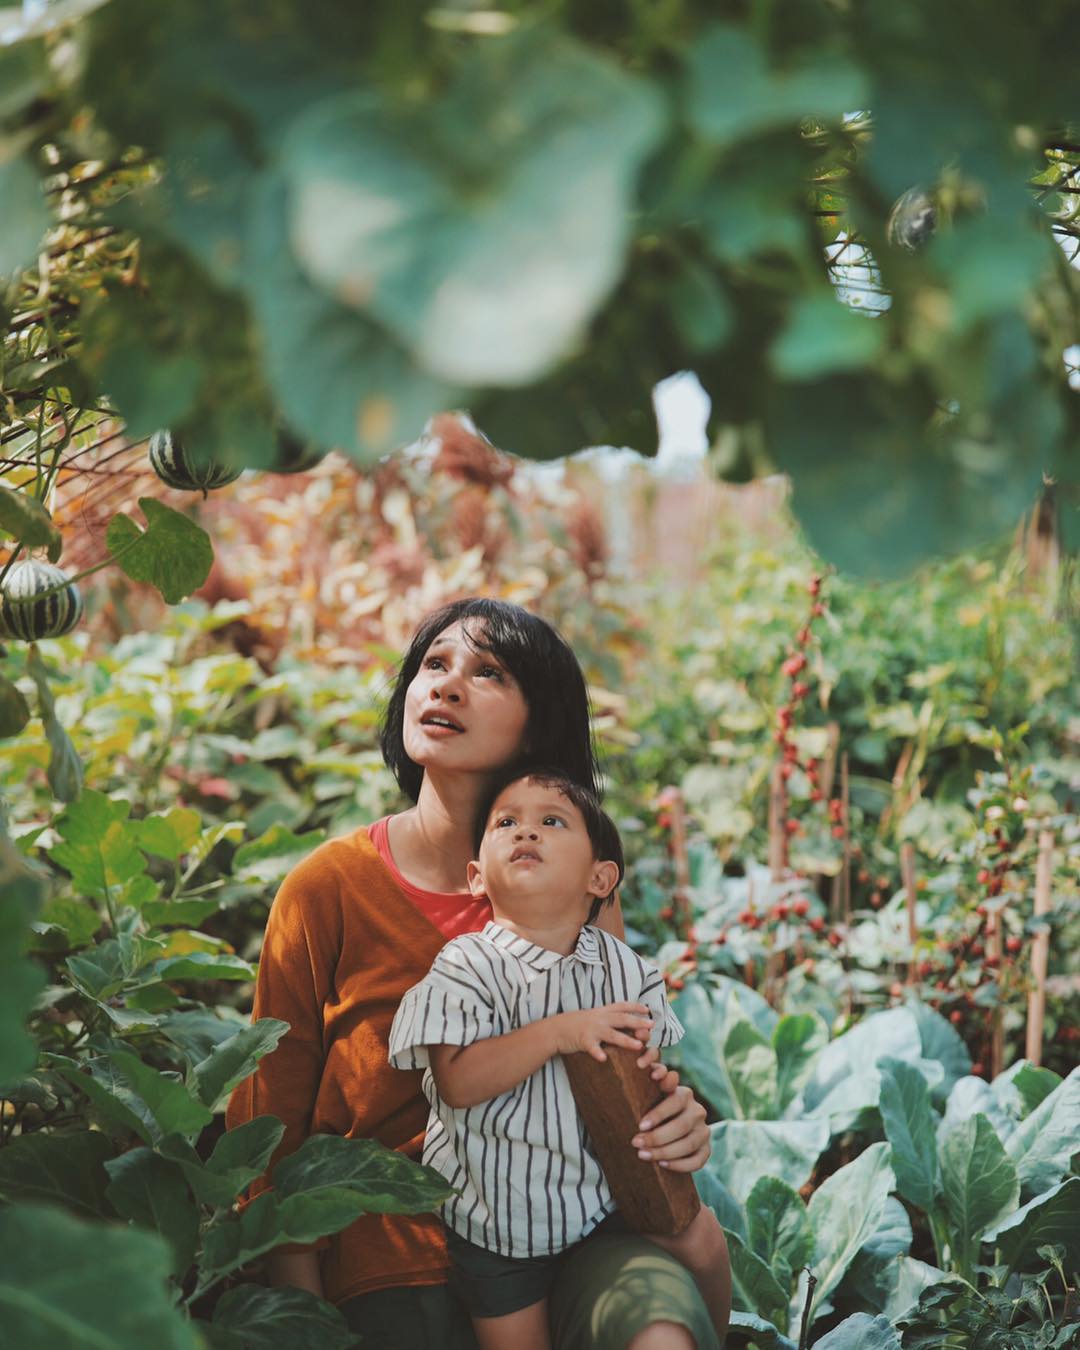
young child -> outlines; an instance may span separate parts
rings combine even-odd
[[[594,1231],[626,1231],[580,1121],[560,1056],[583,1051],[602,1061],[606,1044],[644,1051],[640,1064],[662,1077],[656,1047],[676,1042],[684,1031],[667,1003],[662,977],[627,946],[590,923],[612,897],[624,870],[617,830],[593,795],[559,773],[535,770],[506,776],[496,784],[477,825],[477,860],[468,865],[472,894],[489,898],[494,918],[481,931],[456,938],[441,950],[427,978],[407,992],[395,1017],[389,1041],[390,1062],[400,1069],[427,1067],[423,1084],[431,1109],[423,1157],[458,1193],[444,1204],[453,1283],[469,1309],[481,1350],[548,1350],[547,1293],[557,1262]],[[694,1273],[722,1343],[731,1303],[724,1235],[712,1211],[703,1206],[686,1230],[674,1238],[649,1235]]]

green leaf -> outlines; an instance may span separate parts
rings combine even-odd
[[[880,353],[886,339],[886,320],[881,317],[855,313],[831,293],[805,296],[794,303],[787,327],[773,346],[771,355],[774,368],[781,379],[808,380],[830,372],[852,370],[872,363]]]
[[[796,1191],[806,1183],[818,1158],[828,1145],[831,1132],[826,1120],[784,1121],[731,1121],[719,1122],[711,1127],[712,1151],[707,1167],[713,1170],[740,1203],[745,1203],[755,1183],[761,1176],[777,1176]]]
[[[866,84],[861,72],[843,57],[827,49],[807,50],[803,56],[790,59],[786,67],[769,69],[762,49],[745,30],[727,24],[714,26],[694,47],[689,58],[688,109],[693,125],[710,141],[722,145],[811,118],[840,120],[843,114],[866,106]]]
[[[214,1306],[213,1327],[232,1331],[243,1340],[244,1350],[336,1350],[347,1350],[356,1344],[356,1336],[349,1329],[341,1312],[332,1305],[304,1290],[286,1287],[270,1289],[258,1285],[242,1284],[227,1291]]]
[[[299,269],[292,256],[286,229],[283,185],[268,177],[253,202],[251,221],[251,264],[246,283],[261,330],[266,377],[289,424],[319,444],[339,446],[363,464],[414,439],[435,410],[460,404],[459,392],[417,367],[409,353],[376,323],[315,288]]]
[[[814,1241],[805,1205],[797,1192],[775,1177],[763,1177],[756,1182],[747,1199],[748,1244],[752,1251],[771,1268],[777,1255],[784,1260],[788,1269],[794,1271],[809,1263],[813,1255]]]
[[[284,150],[291,195],[291,236],[300,263],[325,291],[372,314],[414,352],[424,368],[448,382],[511,387],[541,376],[571,348],[622,272],[636,172],[663,128],[663,108],[649,84],[550,29],[529,26],[501,42],[472,45],[437,102],[418,113],[397,113],[368,92],[340,95],[315,104],[295,123]]]
[[[768,1041],[748,1019],[739,1019],[731,1026],[724,1043],[724,1057],[735,1100],[739,1118],[772,1118],[776,1113],[777,1085],[777,1057]]]
[[[194,1138],[213,1118],[212,1112],[194,1098],[183,1084],[167,1077],[129,1051],[113,1049],[107,1055],[121,1079],[147,1107],[156,1138],[175,1133]]]
[[[4,204],[4,228],[0,235],[0,276],[11,277],[34,262],[49,224],[42,187],[37,172],[24,156],[13,157],[0,141],[0,199]]]
[[[1063,1081],[1059,1075],[1049,1069],[1024,1062],[1011,1078],[1012,1087],[1019,1096],[1023,1115],[1028,1115],[1038,1107]]]
[[[74,802],[82,792],[83,770],[81,762],[68,735],[56,717],[54,701],[48,684],[47,673],[36,648],[32,648],[27,664],[27,671],[33,679],[38,691],[40,714],[50,748],[50,757],[47,772],[47,780],[57,801]]]
[[[0,49],[0,119],[5,121],[20,113],[48,87],[50,75],[44,45],[41,41],[19,41],[12,44],[8,38],[6,45]]]
[[[781,1113],[809,1080],[815,1058],[828,1042],[828,1029],[820,1016],[810,1013],[782,1016],[773,1031],[772,1044],[777,1062],[777,1102]]]
[[[106,1193],[117,1212],[137,1225],[158,1234],[168,1242],[173,1254],[171,1270],[179,1278],[185,1274],[193,1259],[199,1232],[199,1213],[192,1201],[183,1173],[176,1165],[148,1148],[135,1148],[106,1163],[111,1180]]]
[[[944,1135],[939,1147],[943,1194],[955,1240],[955,1256],[962,1275],[970,1276],[981,1233],[996,1220],[1016,1207],[1020,1193],[1020,1183],[1016,1170],[992,1126],[985,1116],[976,1114]]]
[[[198,1350],[198,1336],[174,1305],[167,1283],[171,1258],[167,1245],[154,1235],[99,1223],[87,1224],[52,1207],[18,1205],[0,1209],[0,1248],[5,1254],[0,1271],[0,1321],[9,1344],[30,1350],[47,1346],[110,1350]]]
[[[181,1050],[191,1067],[207,1058],[216,1046],[229,1038],[239,1029],[249,1024],[241,1018],[228,1019],[206,1008],[195,1008],[171,1014],[161,1025],[162,1033]]]
[[[249,981],[255,979],[255,970],[249,963],[235,955],[195,951],[185,955],[164,959],[155,965],[154,970],[158,977],[167,982],[186,980],[226,980]]]
[[[50,562],[58,562],[62,551],[62,537],[58,528],[53,524],[51,515],[39,499],[26,490],[14,490],[0,484],[0,529],[19,541],[29,552],[45,548]]]
[[[888,1318],[881,1316],[873,1316],[861,1312],[848,1317],[819,1340],[815,1341],[815,1350],[886,1350],[901,1350],[901,1340]]]
[[[911,998],[906,1004],[906,1009],[915,1019],[919,1033],[922,1058],[939,1061],[944,1069],[944,1079],[940,1084],[930,1086],[934,1102],[940,1107],[948,1096],[954,1083],[960,1078],[970,1073],[972,1061],[965,1045],[957,1030],[946,1018],[917,999]]]
[[[414,1163],[399,1153],[370,1140],[356,1140],[327,1135],[312,1135],[296,1151],[279,1162],[274,1172],[275,1193],[284,1197],[342,1188],[362,1196],[367,1212],[417,1213],[429,1211],[450,1193],[445,1181],[433,1170]]]
[[[146,871],[146,861],[137,847],[135,833],[126,822],[131,808],[127,801],[115,801],[94,789],[87,789],[78,800],[70,804],[53,823],[62,840],[49,850],[51,860],[70,873],[74,886],[82,893],[103,901],[112,894],[112,889],[120,886]]]
[[[134,1110],[131,1103],[133,1096],[123,1083],[111,1081],[109,1075],[99,1070],[100,1078],[81,1068],[73,1061],[50,1055],[46,1060],[69,1084],[83,1093],[90,1101],[94,1121],[119,1142],[126,1145],[133,1135],[148,1145],[152,1140],[152,1131],[148,1122],[152,1117],[144,1102],[138,1101],[139,1111]]]
[[[193,1193],[201,1203],[217,1207],[228,1207],[249,1184],[265,1172],[272,1154],[284,1132],[284,1125],[274,1117],[260,1116],[224,1132],[219,1138],[209,1159],[204,1162],[187,1141],[175,1135],[163,1139],[158,1146],[159,1153],[180,1167]]]
[[[41,912],[41,923],[62,931],[67,948],[72,949],[83,947],[90,942],[101,927],[101,918],[95,906],[87,900],[66,896],[53,896],[46,903]]]
[[[37,997],[46,982],[44,972],[26,957],[31,922],[36,918],[46,889],[44,878],[28,864],[8,836],[0,818],[0,1088],[31,1069],[36,1059],[35,1047],[25,1029],[27,1019]]]
[[[208,917],[220,908],[220,901],[213,898],[184,900],[154,901],[141,906],[140,911],[146,922],[151,925],[161,927],[187,927],[199,925]]]
[[[298,836],[284,825],[278,824],[272,826],[258,838],[239,847],[233,857],[233,875],[236,880],[269,882],[278,880],[326,838],[325,830],[314,830]]]
[[[907,1200],[927,1212],[933,1209],[937,1191],[936,1117],[931,1104],[929,1088],[923,1075],[911,1065],[897,1059],[884,1059],[879,1065],[882,1075],[879,1107],[891,1150],[891,1159],[898,1191]]]
[[[896,1181],[888,1160],[889,1145],[875,1142],[853,1161],[828,1177],[810,1198],[807,1209],[810,1224],[815,1236],[815,1252],[812,1268],[818,1282],[814,1292],[811,1315],[822,1306],[840,1282],[850,1262],[879,1226],[888,1196]]]
[[[100,1132],[83,1130],[65,1134],[47,1134],[43,1132],[22,1135],[8,1142],[0,1152],[0,1193],[10,1203],[30,1201],[51,1201],[90,1218],[115,1217],[106,1196],[108,1178],[104,1163],[113,1156],[114,1150],[108,1138]]]
[[[150,815],[141,820],[133,822],[134,835],[139,847],[148,853],[174,861],[193,848],[200,836],[201,820],[198,812],[188,808],[173,808],[167,812]]]
[[[746,1247],[735,1233],[727,1233],[731,1273],[732,1297],[734,1305],[744,1311],[755,1313],[775,1325],[786,1321],[789,1292],[779,1283],[766,1263]]]
[[[141,530],[132,518],[117,513],[110,522],[106,534],[106,543],[124,573],[133,580],[150,583],[158,589],[168,604],[175,604],[190,595],[207,580],[213,560],[213,551],[208,534],[187,516],[152,498],[144,497],[138,503],[147,522],[146,530]]]
[[[1080,1067],[1076,1069],[1017,1126],[1007,1142],[1006,1149],[1015,1166],[1024,1192],[1029,1195],[1047,1190],[1068,1172],[1072,1159],[1080,1150]]]
[[[1043,1269],[1046,1263],[1037,1251],[1044,1244],[1060,1244],[1066,1247],[1065,1263],[1068,1269],[1075,1269],[1080,1259],[1080,1177],[1071,1176],[1050,1190],[1036,1197],[983,1234],[982,1241],[999,1249],[1010,1270]]]
[[[30,709],[25,697],[14,682],[0,674],[0,738],[15,736],[24,729],[30,717]]]
[[[97,1000],[106,1000],[126,987],[140,983],[137,977],[155,957],[161,948],[161,941],[138,934],[123,933],[119,938],[105,940],[84,953],[69,957],[65,964],[73,981],[82,992]]]
[[[236,1085],[252,1073],[263,1056],[273,1050],[289,1027],[289,1023],[263,1017],[216,1046],[207,1058],[195,1066],[193,1073],[194,1085],[199,1099],[212,1111],[217,1111]]]
[[[733,1309],[729,1321],[729,1331],[742,1333],[749,1337],[750,1344],[758,1347],[762,1350],[797,1350],[796,1343],[783,1334],[772,1323],[761,1318],[756,1314]]]
[[[714,1171],[703,1167],[693,1174],[695,1185],[703,1204],[707,1205],[714,1211],[723,1228],[735,1232],[745,1243],[747,1236],[747,1222],[743,1207],[720,1180]]]

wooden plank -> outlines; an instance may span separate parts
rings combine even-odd
[[[638,1052],[606,1045],[607,1062],[599,1062],[585,1052],[563,1056],[572,1091],[593,1146],[623,1218],[633,1231],[672,1236],[682,1231],[697,1214],[701,1203],[691,1175],[660,1167],[656,1162],[641,1160],[629,1142],[638,1132],[639,1123],[663,1096],[647,1071],[637,1067]]]

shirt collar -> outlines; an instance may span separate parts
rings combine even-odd
[[[602,960],[597,932],[591,926],[582,926],[574,951],[564,958],[559,953],[532,943],[493,921],[488,921],[481,931],[483,937],[510,952],[527,964],[538,970],[549,969],[560,961],[575,959],[587,964],[601,964]]]

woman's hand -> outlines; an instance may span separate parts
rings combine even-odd
[[[649,1071],[653,1080],[665,1095],[639,1123],[639,1133],[630,1141],[642,1160],[653,1161],[673,1171],[690,1172],[700,1169],[710,1157],[711,1140],[704,1107],[696,1100],[688,1087],[680,1085],[677,1072],[666,1068],[659,1061],[659,1050],[649,1047],[637,1060],[638,1067]]]

